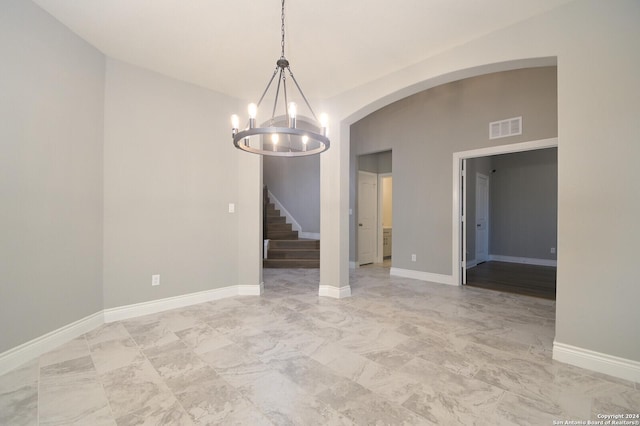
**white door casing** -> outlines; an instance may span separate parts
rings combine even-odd
[[[528,151],[549,148],[558,147],[558,137],[553,138],[495,146],[453,153],[452,172],[453,183],[452,188],[453,193],[452,224],[452,277],[451,284],[456,285],[462,285],[461,263],[462,257],[461,253],[462,237],[461,233],[464,233],[464,228],[460,226],[462,224],[461,209],[461,195],[462,163],[464,159],[489,156],[508,153]]]
[[[370,172],[358,171],[358,225],[357,229],[358,249],[358,264],[362,265],[374,262],[377,254],[377,210],[378,206],[377,175]]]
[[[488,261],[489,229],[489,177],[480,173],[476,173],[476,230],[475,259],[477,263]]]
[[[460,210],[459,214],[461,219],[460,225],[462,238],[461,245],[462,243],[462,249],[460,254],[461,258],[461,265],[462,284],[467,284],[467,235],[466,231],[467,221],[467,197],[468,187],[466,174],[467,166],[467,160],[462,158],[461,165],[460,176],[461,192],[462,196],[460,202]]]

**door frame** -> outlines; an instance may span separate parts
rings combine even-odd
[[[466,233],[466,222],[462,213],[462,184],[464,172],[462,168],[462,161],[470,158],[491,156],[501,154],[529,151],[548,148],[558,147],[558,137],[544,139],[518,143],[495,146],[466,151],[457,152],[453,153],[453,183],[452,198],[453,202],[452,215],[452,284],[457,285],[462,285],[462,277],[464,277],[466,272],[466,266],[463,261],[465,257],[462,251],[464,246],[463,241],[463,237]]]
[[[465,285],[467,282],[467,237],[466,229],[467,201],[468,184],[467,179],[467,158],[462,158],[460,161],[460,178],[458,182],[461,194],[459,210],[460,214],[460,223],[457,225],[461,227],[462,237],[462,242],[460,264],[462,265],[461,272],[461,285]]]

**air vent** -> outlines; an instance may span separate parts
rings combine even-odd
[[[489,135],[490,139],[494,139],[518,135],[522,135],[522,117],[517,117],[499,121],[491,122],[489,126]]]

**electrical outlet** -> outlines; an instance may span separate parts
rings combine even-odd
[[[555,247],[551,247],[550,249],[550,253],[553,254],[557,253],[556,252],[556,248]]]
[[[160,275],[152,275],[152,286],[156,286],[160,285]]]
[[[229,203],[228,210],[229,213],[235,213],[235,204],[233,203]]]
[[[412,262],[416,262],[417,259],[416,254],[412,254],[411,256],[411,260]]]

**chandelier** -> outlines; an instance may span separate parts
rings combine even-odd
[[[285,0],[282,0],[281,17],[281,57],[277,60],[275,69],[264,91],[257,104],[251,103],[248,108],[248,123],[245,129],[239,130],[239,117],[235,114],[231,116],[233,142],[236,147],[245,151],[262,155],[289,157],[307,156],[321,153],[330,148],[330,142],[327,136],[328,118],[326,114],[322,114],[317,118],[291,70],[289,61],[285,57],[285,16],[284,12]],[[258,109],[277,75],[278,77],[273,107],[270,119],[261,127],[256,127],[256,120]],[[287,89],[287,73],[312,116],[315,123],[303,118],[299,115],[297,103],[289,101]],[[277,117],[276,113],[279,99],[283,99],[284,115]]]

